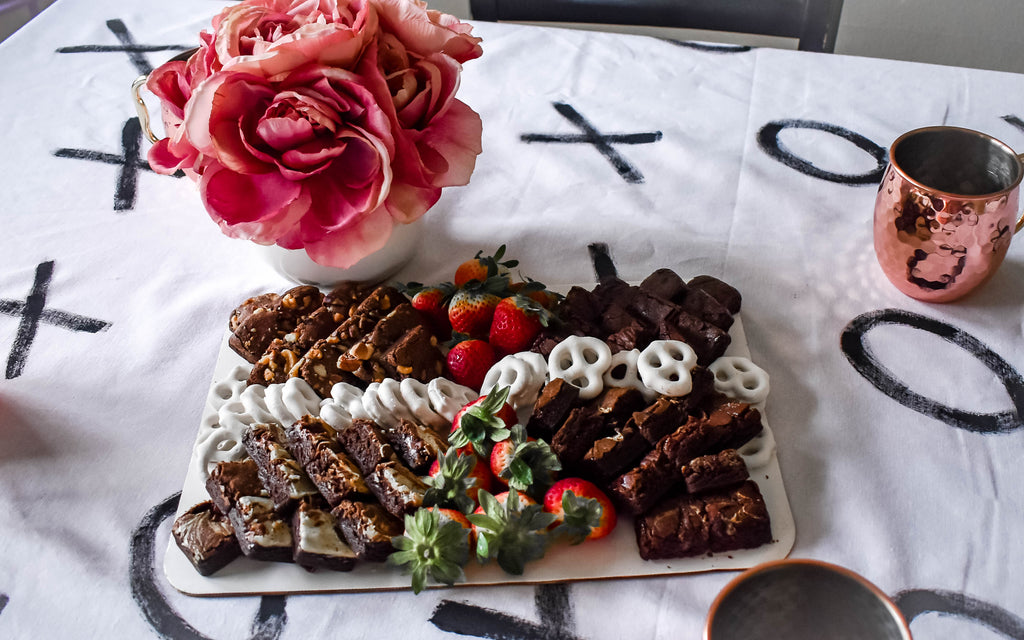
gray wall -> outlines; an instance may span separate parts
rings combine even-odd
[[[1017,72],[1024,72],[1024,0],[845,0],[837,39],[836,52],[839,53]],[[795,42],[773,38],[755,38],[708,32],[635,28],[618,29],[633,32],[645,32],[685,39],[696,39],[795,48]],[[33,16],[27,7],[0,14],[0,41]],[[469,0],[428,0],[430,6],[462,18],[469,18]],[[31,0],[40,9],[53,0]]]

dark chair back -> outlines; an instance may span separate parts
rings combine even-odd
[[[559,22],[655,26],[732,32],[794,38],[799,40],[799,50],[833,53],[843,0],[471,0],[471,13],[475,20]]]

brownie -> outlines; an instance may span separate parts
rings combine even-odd
[[[556,378],[544,386],[534,406],[532,414],[527,423],[527,432],[531,437],[549,440],[565,421],[573,407],[578,402],[579,394],[579,388],[562,378]]]
[[[566,324],[574,327],[586,335],[600,335],[602,310],[603,304],[599,297],[590,291],[578,286],[573,286],[567,293],[565,297],[558,305],[558,314]]]
[[[383,507],[392,515],[399,518],[414,511],[423,505],[423,498],[428,486],[414,473],[408,467],[397,461],[388,461],[378,465],[372,472],[366,475],[366,482],[371,491]]]
[[[551,441],[551,448],[565,468],[570,469],[575,467],[583,458],[586,453],[597,439],[605,435],[605,423],[602,415],[598,413],[591,406],[573,408],[564,424],[557,431]]]
[[[700,498],[683,494],[667,499],[653,508],[648,512],[635,520],[635,533],[640,556],[645,560],[665,559],[700,556],[710,551],[710,535],[703,502]]]
[[[730,313],[735,314],[740,313],[742,298],[740,292],[730,285],[710,275],[701,275],[693,278],[687,283],[688,287],[702,290],[710,295],[727,308]]]
[[[598,439],[586,453],[580,464],[580,472],[602,483],[610,481],[635,464],[650,448],[650,444],[636,428],[631,420],[613,435]]]
[[[280,300],[280,296],[276,293],[265,293],[247,299],[233,311],[229,321],[229,330],[234,333],[243,324],[258,310],[267,310],[276,308]]]
[[[355,565],[356,555],[350,546],[342,540],[336,528],[336,518],[329,512],[305,502],[298,507],[293,516],[292,525],[294,540],[292,557],[295,563],[309,570],[313,570],[322,568],[337,571],[351,571]]]
[[[681,477],[681,470],[672,464],[662,449],[656,448],[643,457],[639,465],[631,469],[614,480],[609,487],[610,497],[628,513],[635,515],[644,513],[658,502],[677,485]]]
[[[242,496],[228,515],[242,552],[245,556],[255,560],[285,562],[292,562],[292,533],[288,522],[276,513],[272,499],[252,496]]]
[[[682,300],[685,296],[687,292],[687,285],[673,270],[666,268],[661,268],[651,273],[648,277],[644,279],[640,285],[640,289],[666,300],[673,301]]]
[[[321,307],[324,296],[317,287],[310,285],[300,285],[288,290],[282,295],[278,304],[281,336],[293,331],[302,319]]]
[[[635,412],[644,409],[647,403],[643,396],[637,389],[630,387],[608,387],[592,403],[597,414],[602,416],[606,430],[614,431],[625,425]]]
[[[269,307],[260,306],[254,309],[240,320],[228,340],[229,345],[233,350],[250,363],[256,363],[273,340],[284,335],[280,329],[281,316],[279,306]]]
[[[655,327],[665,322],[668,317],[678,310],[678,305],[643,288],[637,288],[636,293],[632,297],[628,309],[634,316],[642,320],[649,326]]]
[[[284,513],[290,513],[297,505],[301,498],[317,495],[317,490],[298,462],[287,449],[287,437],[280,425],[256,423],[248,427],[242,434],[243,445],[256,464],[260,479],[269,492],[276,509]]]
[[[308,415],[301,418],[286,429],[289,449],[304,469],[321,494],[331,507],[337,506],[343,499],[368,499],[371,494],[362,474],[354,461],[345,454],[336,438],[336,431],[321,419]]]
[[[416,327],[408,332],[386,351],[384,355],[384,363],[388,370],[398,379],[413,378],[426,383],[442,374],[444,365],[444,358],[438,346],[436,337],[423,325]]]
[[[663,453],[665,458],[674,469],[680,470],[695,458],[701,456],[707,451],[708,443],[708,436],[703,428],[703,422],[701,418],[691,417],[688,421],[658,442],[657,447]]]
[[[391,543],[392,537],[400,535],[404,532],[403,521],[389,514],[380,504],[345,500],[331,511],[336,519],[338,528],[358,559],[366,561],[383,562],[394,549]]]
[[[764,500],[756,483],[749,479],[737,487],[703,496],[709,532],[710,549],[715,553],[747,548],[754,548],[770,542],[772,538],[770,519]]]
[[[382,431],[386,440],[390,443],[402,461],[415,473],[422,475],[426,473],[435,459],[444,455],[448,447],[446,440],[429,428],[405,419],[400,419],[395,427],[384,427]]]
[[[293,369],[300,360],[302,353],[291,343],[276,337],[267,347],[263,354],[254,365],[247,381],[249,385],[256,384],[266,386],[272,384],[278,384],[287,382]]]
[[[287,334],[286,338],[295,350],[304,352],[313,346],[318,341],[326,338],[348,318],[347,312],[337,308],[322,306],[312,312],[300,321],[292,333]]]
[[[337,438],[343,449],[356,463],[364,475],[369,475],[378,465],[388,461],[396,460],[396,454],[378,426],[371,419],[354,419],[349,426],[337,432]]]
[[[201,575],[208,576],[219,570],[241,555],[241,550],[233,529],[228,519],[216,509],[211,501],[205,501],[195,505],[175,519],[171,531],[177,545],[190,562]]]
[[[675,430],[687,420],[686,405],[670,397],[660,396],[652,404],[641,410],[634,413],[632,419],[636,428],[647,440],[652,446],[657,444],[662,438]]]
[[[694,458],[682,469],[684,483],[689,494],[726,488],[741,483],[749,478],[749,473],[742,458],[735,449],[727,449],[719,453],[706,455]]]
[[[362,387],[366,385],[360,381],[350,372],[338,367],[339,360],[346,354],[346,347],[333,335],[319,341],[305,353],[297,366],[297,375],[307,382],[320,396],[325,398],[330,397],[331,390],[336,383],[344,382]]]
[[[733,316],[725,306],[712,296],[699,288],[693,288],[688,291],[680,306],[683,310],[692,314],[714,326],[726,331],[730,328],[734,320]]]
[[[658,338],[663,339],[680,340],[690,345],[698,356],[698,364],[705,367],[722,355],[731,343],[731,338],[727,332],[686,311],[680,310],[671,316],[657,328]]]
[[[373,290],[374,286],[354,281],[346,281],[339,284],[324,296],[322,303],[324,307],[340,312],[346,317],[352,315],[358,306]]]
[[[422,316],[408,303],[402,303],[393,309],[389,314],[377,321],[370,331],[360,338],[339,361],[339,367],[348,371],[366,383],[378,382],[387,377],[394,377],[397,372],[391,371],[385,360],[387,350],[409,332],[422,325]]]
[[[760,412],[746,403],[731,401],[722,396],[717,396],[717,400],[713,404],[702,424],[708,444],[708,454],[730,448],[737,449],[757,435],[763,430]]]
[[[246,496],[268,496],[267,492],[259,478],[257,466],[254,460],[247,458],[240,461],[223,461],[216,464],[208,476],[205,485],[213,503],[222,515],[227,515],[241,497]]]
[[[360,318],[360,326],[369,331],[381,319],[388,315],[394,308],[403,303],[410,302],[403,294],[393,287],[386,285],[382,285],[373,289],[358,305],[352,313],[352,318]]]
[[[621,351],[629,351],[635,349],[641,349],[650,343],[653,333],[639,321],[633,319],[629,323],[607,336],[605,340],[613,353],[617,353]]]

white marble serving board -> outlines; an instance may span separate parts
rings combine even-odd
[[[544,558],[528,565],[523,576],[506,574],[494,562],[482,566],[471,560],[465,571],[466,581],[457,587],[508,584],[529,584],[587,580],[662,576],[721,570],[738,570],[787,557],[795,541],[795,525],[783,484],[773,436],[761,406],[764,428],[763,433],[740,449],[754,481],[758,484],[770,515],[773,541],[759,548],[670,560],[645,561],[638,555],[632,518],[621,515],[616,529],[606,538],[576,546],[557,544],[551,547]],[[171,585],[185,594],[199,596],[336,592],[359,592],[410,588],[410,577],[382,564],[359,563],[352,572],[319,571],[312,573],[294,564],[262,562],[239,558],[213,575],[206,577],[198,574],[171,537],[165,556],[164,570]],[[205,471],[197,458],[197,447],[193,447],[176,516],[209,497],[205,489]],[[211,390],[240,365],[250,366],[228,347],[225,335],[214,371]],[[732,341],[725,355],[750,356],[741,318],[738,313],[730,332]],[[196,445],[217,420],[217,411],[209,401],[204,411]]]

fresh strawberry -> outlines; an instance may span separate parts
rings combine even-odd
[[[482,283],[473,283],[469,286],[458,290],[454,293],[448,307],[448,319],[453,331],[468,335],[473,338],[486,339],[488,335],[496,307],[501,300],[502,295],[507,289],[507,279],[499,278],[492,278]]]
[[[494,557],[502,570],[514,575],[520,575],[524,572],[526,563],[544,557],[549,540],[546,530],[554,520],[553,514],[546,513],[541,506],[513,491],[508,492],[503,501],[483,490],[480,494],[480,509],[467,517],[477,531],[476,555],[480,563]]]
[[[450,350],[447,356],[447,362],[448,378],[457,383],[479,391],[489,369],[493,366],[497,359],[494,350],[487,341],[476,339],[467,339],[463,334],[455,334],[455,340],[460,340]]]
[[[391,538],[396,551],[388,556],[386,564],[403,569],[403,573],[412,575],[412,590],[417,594],[425,588],[428,577],[438,582],[449,585],[464,579],[463,568],[468,561],[469,549],[469,533],[458,521],[443,521],[440,512],[427,509],[418,509],[415,513],[404,516],[405,534]]]
[[[553,310],[555,306],[564,296],[548,290],[545,285],[537,281],[527,278],[525,282],[514,282],[509,285],[509,290],[514,293],[521,294],[537,302],[543,307],[549,311]]]
[[[500,301],[495,308],[489,334],[489,342],[499,353],[505,355],[527,350],[543,326],[547,326],[551,313],[534,300],[519,293]]]
[[[496,480],[504,483],[511,488],[541,499],[547,490],[554,483],[555,473],[561,469],[561,465],[556,455],[545,441],[527,437],[524,425],[516,425],[512,427],[509,439],[494,444],[490,459],[490,468]]]
[[[478,462],[477,457],[470,453],[461,453],[453,447],[436,460],[431,470],[427,489],[424,494],[423,501],[424,506],[437,506],[454,509],[467,513],[471,512],[476,504],[474,489],[479,490],[476,479],[470,475]]]
[[[423,285],[414,281],[400,287],[403,292],[411,296],[410,304],[423,315],[430,331],[442,341],[448,340],[451,334],[451,328],[448,316],[448,303],[454,291],[453,285],[447,282],[436,285]]]
[[[537,505],[541,504],[525,493],[509,491],[504,491],[493,495],[493,499],[497,501],[499,505],[505,505],[512,493],[516,493],[516,497],[518,501],[518,509],[531,505]],[[473,514],[481,514],[485,513],[485,508],[481,505],[474,510]]]
[[[454,509],[439,507],[428,507],[428,510],[435,511],[439,514],[439,524],[442,526],[449,521],[456,522],[467,531],[469,547],[473,549],[476,539],[476,534],[475,529],[469,521],[464,513]]]
[[[592,483],[580,478],[565,478],[554,483],[544,496],[544,509],[555,516],[558,523],[554,533],[567,537],[573,544],[578,544],[586,540],[595,540],[609,535],[616,525],[617,517],[615,510],[608,496]]]
[[[492,277],[506,274],[508,269],[518,266],[518,260],[510,260],[503,262],[499,262],[504,256],[506,247],[503,243],[498,249],[493,256],[482,256],[483,251],[478,251],[475,257],[462,263],[455,272],[454,281],[456,287],[462,287],[472,280],[483,282]]]
[[[473,505],[463,504],[470,509],[477,503],[477,495],[480,490],[491,491],[494,483],[494,478],[490,471],[488,462],[474,455],[470,446],[463,449],[450,448],[447,454],[436,459],[432,464],[429,471],[429,477],[435,478],[442,474],[441,465],[449,456],[459,454],[472,456],[474,463],[471,469],[462,476],[464,493],[471,499]],[[432,485],[437,488],[437,480],[431,480]],[[455,475],[454,471],[448,473],[449,477]]]
[[[452,447],[459,448],[471,445],[473,450],[480,456],[489,456],[493,443],[509,438],[510,432],[509,428],[517,423],[516,411],[506,402],[510,387],[494,387],[486,394],[467,404],[456,413],[448,439]]]

